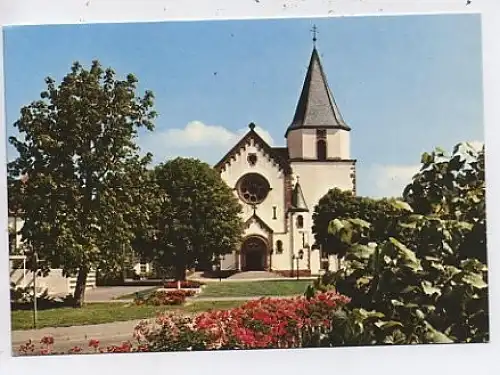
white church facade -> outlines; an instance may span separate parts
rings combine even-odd
[[[314,47],[293,121],[285,131],[286,147],[272,147],[256,133],[254,124],[249,124],[249,130],[241,139],[215,166],[224,181],[233,189],[243,208],[242,216],[245,223],[245,230],[241,248],[225,256],[222,262],[222,269],[245,271],[258,270],[275,272],[291,277],[298,273],[302,276],[319,274],[326,264],[332,269],[337,267],[336,259],[322,257],[322,250],[314,245],[312,214],[319,200],[333,187],[356,192],[356,160],[350,159],[350,128],[344,121],[331,92],[316,47]]]

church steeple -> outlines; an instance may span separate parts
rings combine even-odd
[[[334,99],[327,82],[316,46],[316,31],[314,28],[314,34],[313,41],[314,45],[307,72],[293,121],[286,131],[285,137],[287,137],[289,132],[296,129],[302,129],[306,128],[317,129],[337,129],[350,130],[350,127],[346,124]]]

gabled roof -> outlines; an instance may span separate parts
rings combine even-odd
[[[230,164],[232,159],[235,159],[236,155],[240,153],[249,144],[252,139],[254,144],[266,154],[278,165],[279,169],[284,171],[285,175],[291,173],[291,168],[288,159],[282,149],[284,148],[273,148],[261,137],[258,134],[255,130],[255,124],[252,123],[248,125],[250,129],[240,140],[219,162],[215,164],[214,168],[221,172]]]
[[[305,201],[305,199],[300,185],[298,181],[297,182],[292,193],[292,206],[289,210],[293,212],[308,212],[309,210]]]
[[[328,128],[350,130],[350,128],[344,121],[331,92],[326,79],[316,47],[314,47],[300,97],[298,103],[293,121],[286,131],[285,138],[290,130],[305,128]]]
[[[273,147],[274,152],[278,155],[283,159],[285,160],[289,160],[289,152],[287,147]]]
[[[269,233],[273,233],[273,232],[272,228],[267,225],[255,212],[254,213],[249,219],[245,221],[244,225],[247,229],[251,224],[253,220],[254,221],[258,223],[261,227]]]

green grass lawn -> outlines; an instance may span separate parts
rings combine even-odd
[[[131,300],[135,299],[136,295],[139,295],[140,297],[144,297],[159,288],[160,287],[156,286],[138,292],[136,293],[130,293],[116,297],[115,300]]]
[[[303,294],[307,286],[311,284],[313,280],[266,280],[264,281],[230,282],[219,282],[208,283],[200,294],[199,297],[236,297],[259,296],[290,296]]]
[[[201,301],[183,306],[137,306],[132,304],[114,303],[100,303],[88,304],[82,308],[72,308],[64,307],[39,311],[37,328],[50,327],[57,327],[108,323],[118,321],[152,318],[158,313],[168,311],[177,311],[181,313],[197,313],[210,310],[219,309],[227,309],[241,305],[244,301],[221,301],[217,302],[205,301]],[[33,311],[18,310],[11,313],[12,325],[12,330],[24,330],[33,328]]]

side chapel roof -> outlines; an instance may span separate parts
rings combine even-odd
[[[309,212],[299,181],[297,179],[297,181],[293,190],[292,195],[292,206],[289,211],[296,212]]]

